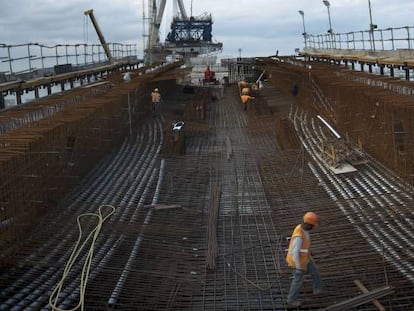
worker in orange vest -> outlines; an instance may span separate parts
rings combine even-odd
[[[241,101],[244,106],[244,110],[247,110],[247,106],[251,99],[253,99],[255,98],[249,95],[249,90],[248,88],[244,88],[240,97]]]
[[[292,234],[290,241],[286,260],[289,266],[294,269],[293,272],[293,278],[287,300],[288,307],[298,307],[302,304],[298,299],[299,294],[303,281],[303,279],[306,273],[310,274],[313,282],[314,294],[319,294],[324,292],[324,286],[320,276],[319,270],[315,264],[311,255],[311,243],[309,231],[314,227],[318,225],[318,216],[312,212],[307,212],[303,217],[303,223],[296,226]]]
[[[158,88],[155,88],[153,92],[151,93],[152,103],[152,111],[154,117],[157,113],[160,105],[161,99],[161,95]]]

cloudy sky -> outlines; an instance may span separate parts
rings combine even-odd
[[[142,55],[143,37],[143,0],[4,0],[0,0],[0,43],[9,44],[36,42],[47,45],[83,43],[86,39],[89,43],[99,43],[98,39],[90,22],[85,23],[84,11],[92,8],[107,42],[132,43],[137,44],[140,56]],[[303,48],[303,33],[302,18],[297,10],[305,11],[305,24],[307,32],[314,34],[323,34],[329,29],[328,12],[321,0],[192,0],[192,10],[194,17],[208,11],[213,17],[213,37],[224,44],[223,55],[238,56],[238,48],[242,49],[242,56],[266,56],[274,54],[277,49],[283,55],[293,54],[295,48]],[[330,0],[331,6],[330,10],[333,32],[347,32],[369,29],[369,17],[368,0]],[[414,0],[371,0],[373,23],[378,24],[378,28],[413,26]],[[160,37],[165,37],[172,14],[170,9],[166,16],[164,25]],[[187,12],[190,15],[191,0],[184,0]]]

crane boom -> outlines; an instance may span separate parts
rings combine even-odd
[[[159,28],[160,27],[162,19],[165,9],[166,4],[166,0],[161,0],[159,5],[158,14],[156,20],[156,24]]]
[[[91,9],[86,11],[85,10],[84,14],[89,16],[95,29],[101,44],[109,61],[112,61],[112,55],[107,43],[106,42],[102,33],[95,17],[93,13],[93,9]]]
[[[184,4],[183,4],[182,0],[177,0],[178,5],[183,19],[186,20],[188,20],[188,18],[187,14],[185,10]]]

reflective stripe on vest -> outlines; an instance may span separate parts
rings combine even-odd
[[[306,271],[307,264],[309,260],[310,256],[310,240],[308,240],[306,235],[303,229],[302,228],[301,224],[300,224],[295,227],[295,228],[292,234],[289,245],[288,253],[286,257],[286,260],[289,266],[296,269],[296,265],[293,259],[292,252],[293,241],[295,237],[301,237],[302,239],[302,245],[300,251],[300,265],[301,269]]]

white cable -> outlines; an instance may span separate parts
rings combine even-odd
[[[85,213],[78,216],[77,220],[79,232],[79,236],[74,248],[65,268],[61,279],[52,293],[49,298],[49,304],[53,311],[73,311],[78,309],[79,307],[84,311],[84,297],[93,256],[95,242],[101,230],[103,224],[115,211],[115,207],[111,205],[100,205],[98,213]],[[78,305],[70,309],[61,309],[57,307],[59,295],[60,295],[64,283],[79,255],[90,240],[90,247],[83,266],[82,271],[80,285],[80,293]],[[81,245],[82,237],[82,227],[80,222],[83,217],[96,217],[98,220],[96,227],[91,231],[82,244]],[[104,218],[102,209],[109,206],[110,211]]]

